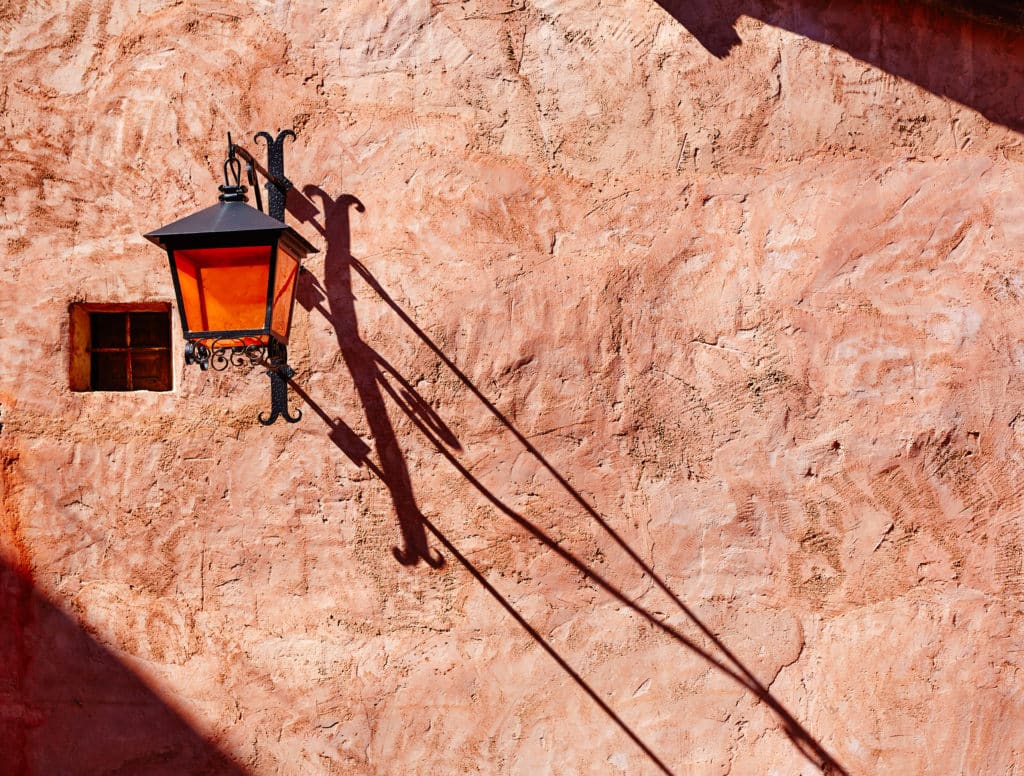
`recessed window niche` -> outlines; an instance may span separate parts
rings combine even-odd
[[[120,304],[74,303],[70,307],[70,388],[75,391],[166,391],[172,389],[170,345],[171,334],[170,303],[152,303]]]

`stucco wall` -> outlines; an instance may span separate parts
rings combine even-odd
[[[507,0],[452,2],[101,2],[64,5],[8,2],[0,13],[0,171],[3,517],[0,536],[0,773],[507,774],[1011,773],[1024,766],[1022,599],[1024,212],[1024,48],[1020,33],[984,26],[926,5],[846,2]],[[299,135],[287,148],[291,223],[321,249],[303,280],[291,345],[302,422],[260,427],[269,392],[259,370],[205,374],[175,358],[173,393],[72,393],[68,387],[68,303],[166,301],[173,297],[165,256],[138,235],[215,201],[227,130],[237,138],[289,126]]]

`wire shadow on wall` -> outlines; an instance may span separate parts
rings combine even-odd
[[[303,189],[306,198],[289,197],[289,210],[299,219],[312,225],[326,238],[325,279],[322,287],[306,272],[298,292],[301,305],[324,315],[335,331],[344,360],[351,373],[378,452],[379,464],[369,459],[369,448],[343,420],[331,416],[293,379],[291,387],[328,426],[330,439],[356,464],[367,468],[384,482],[394,503],[405,547],[392,551],[401,564],[414,564],[422,560],[437,568],[444,560],[427,547],[426,535],[428,531],[642,750],[663,773],[672,773],[665,764],[628,726],[486,579],[434,523],[428,520],[416,506],[408,470],[384,401],[385,394],[397,405],[443,458],[490,504],[616,600],[656,628],[744,687],[774,712],[783,731],[804,756],[826,774],[847,774],[837,761],[673,591],[551,463],[476,386],[391,297],[366,267],[351,254],[350,210],[365,211],[360,200],[346,193],[334,199],[314,185]],[[357,274],[483,405],[629,558],[645,573],[722,657],[718,656],[626,595],[623,591],[503,501],[478,480],[454,454],[462,447],[444,422],[401,373],[360,338],[352,288],[352,274]],[[309,198],[315,197],[323,202],[323,225],[315,219],[321,213]]]

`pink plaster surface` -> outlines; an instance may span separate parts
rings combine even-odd
[[[8,3],[0,12],[0,258],[2,521],[0,525],[0,773],[551,774],[1012,774],[1024,767],[1022,600],[1024,215],[1024,46],[1021,36],[913,4],[780,2],[537,1],[190,3],[104,1],[75,4]],[[299,135],[286,149],[293,225],[321,248],[303,283],[290,346],[303,421],[263,428],[255,420],[270,398],[262,372],[201,373],[176,355],[172,393],[72,393],[68,388],[68,303],[166,301],[174,297],[165,257],[138,235],[215,201],[225,138],[288,127]],[[120,735],[131,708],[145,708],[152,737]]]

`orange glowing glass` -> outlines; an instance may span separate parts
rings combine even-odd
[[[316,249],[286,224],[238,201],[223,201],[144,236],[168,251],[185,338],[191,341],[222,347],[268,344],[272,340],[287,346],[297,279],[302,259]]]
[[[286,342],[290,326],[290,322],[294,300],[296,279],[299,271],[299,260],[282,245],[278,248],[270,327],[272,332],[279,338]]]
[[[174,255],[186,332],[258,331],[266,328],[268,279],[271,262],[271,245],[240,247],[181,249],[175,251]]]

